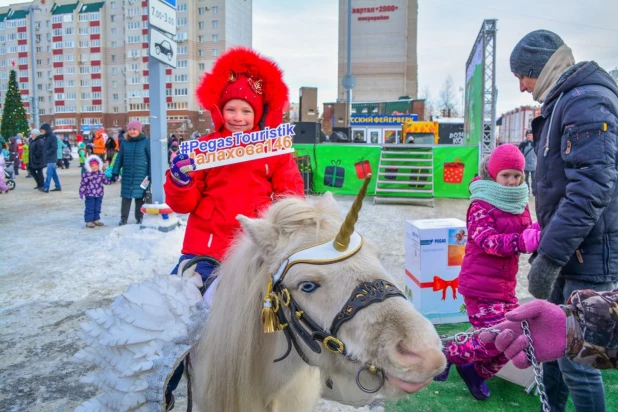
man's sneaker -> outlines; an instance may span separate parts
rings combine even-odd
[[[95,224],[93,225],[100,226],[104,226],[104,223],[99,220],[97,220],[93,222]]]
[[[438,375],[433,378],[434,381],[442,382],[446,381],[449,375],[450,368],[452,364],[447,358],[447,360],[446,367],[442,373]]]
[[[48,189],[40,188],[38,190],[43,193],[49,193],[49,190]]]
[[[49,191],[55,192],[56,191],[61,191],[61,188],[55,187],[57,188],[55,188]]]
[[[122,226],[127,224],[127,220],[121,219],[119,223],[119,226]]]
[[[95,227],[95,223],[93,222],[86,222],[86,227],[89,228],[93,228]]]
[[[170,393],[166,393],[165,396],[166,411],[171,411],[174,407],[175,403],[175,399],[173,393],[169,392]]]
[[[489,389],[486,384],[486,381],[476,372],[475,367],[473,363],[461,366],[455,366],[459,374],[468,387],[469,390],[473,397],[478,400],[485,400],[489,398],[491,394]]]

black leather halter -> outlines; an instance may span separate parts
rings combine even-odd
[[[282,282],[276,285],[272,291],[275,298],[275,305],[274,309],[279,321],[278,329],[283,330],[288,342],[288,347],[284,355],[274,361],[279,362],[288,356],[293,345],[299,355],[306,363],[310,364],[306,356],[300,347],[295,335],[291,330],[293,328],[296,333],[313,352],[321,353],[320,341],[330,352],[348,356],[345,344],[337,338],[336,334],[342,325],[353,318],[359,311],[366,308],[375,303],[382,302],[388,298],[401,296],[405,299],[404,294],[396,287],[388,281],[382,279],[371,282],[363,282],[355,288],[347,302],[335,317],[330,328],[330,333],[319,326],[297,303]],[[291,312],[289,322],[279,302],[289,308]]]

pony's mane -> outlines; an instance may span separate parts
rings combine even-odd
[[[334,238],[343,220],[333,200],[329,203],[321,200],[310,202],[297,198],[286,198],[277,202],[264,214],[263,219],[272,224],[280,235],[277,244],[270,254],[272,261],[265,261],[261,251],[248,234],[240,232],[218,271],[220,278],[206,330],[197,347],[198,352],[207,359],[205,368],[195,371],[196,374],[206,374],[197,381],[206,382],[206,388],[197,388],[196,392],[206,391],[210,410],[233,411],[252,410],[251,401],[264,392],[262,387],[269,382],[261,382],[260,372],[271,366],[275,356],[274,349],[275,335],[265,335],[262,331],[260,309],[270,274],[294,250]],[[234,352],[229,350],[230,345],[236,348]]]

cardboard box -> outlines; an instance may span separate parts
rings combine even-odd
[[[465,223],[457,218],[405,221],[405,270],[406,274],[404,293],[417,309],[434,324],[463,322],[468,321],[462,296],[458,292],[458,278],[465,251],[465,247],[467,240],[467,232]]]

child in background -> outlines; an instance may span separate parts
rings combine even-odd
[[[9,189],[6,183],[5,170],[5,164],[6,164],[4,155],[0,155],[0,194],[9,192]]]
[[[103,184],[108,185],[113,184],[113,180],[107,179],[102,171],[103,162],[98,155],[92,155],[87,158],[85,163],[86,171],[82,176],[81,182],[79,190],[80,199],[85,199],[85,208],[84,219],[86,223],[86,227],[92,228],[105,225],[100,220],[101,207],[104,194]]]
[[[85,163],[87,155],[87,151],[86,144],[82,142],[80,142],[78,146],[78,152],[80,164],[81,172],[82,177],[85,172],[86,172]]]
[[[519,258],[520,253],[533,253],[537,249],[540,238],[539,224],[532,224],[528,206],[528,187],[524,181],[525,158],[516,146],[509,143],[496,148],[488,158],[483,159],[480,166],[480,176],[470,183],[471,201],[467,214],[468,239],[459,279],[459,292],[463,295],[469,320],[475,329],[490,327],[503,321],[506,313],[519,307],[515,292]],[[493,343],[483,343],[475,336],[460,344],[450,341],[445,343],[445,354],[447,358],[447,369],[434,380],[446,381],[451,364],[457,365],[457,371],[467,385],[473,397],[481,401],[489,398],[490,392],[485,381],[495,375],[508,361],[504,354],[497,350]]]

